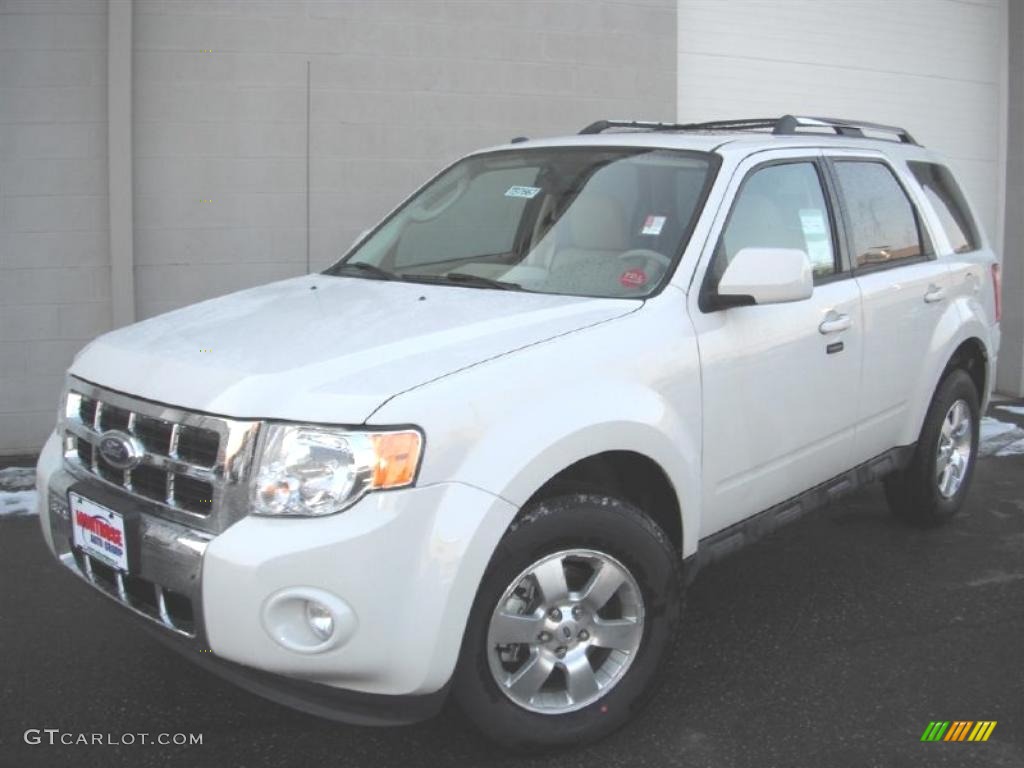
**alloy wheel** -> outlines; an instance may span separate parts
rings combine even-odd
[[[561,714],[584,708],[608,693],[622,679],[639,650],[643,636],[644,608],[641,590],[627,568],[609,554],[587,549],[570,549],[545,556],[521,572],[507,588],[492,613],[487,636],[487,653],[490,670],[500,690],[521,708],[544,714]]]

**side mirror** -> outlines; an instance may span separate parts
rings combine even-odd
[[[813,290],[813,271],[807,253],[798,249],[772,248],[743,248],[734,257],[727,267],[718,285],[717,293],[723,300],[721,306],[732,306],[744,304],[772,304],[803,300],[811,297]]]

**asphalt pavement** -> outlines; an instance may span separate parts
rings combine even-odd
[[[597,768],[620,766],[809,766],[1024,766],[1024,454],[981,459],[965,512],[939,531],[907,529],[889,516],[879,487],[872,487],[792,525],[704,571],[690,589],[678,654],[649,710],[624,729],[597,745],[526,759],[501,752],[475,734],[453,706],[433,721],[402,728],[376,729],[344,726],[287,710],[212,677],[156,642],[116,606],[92,594],[55,564],[45,549],[35,517],[0,518],[0,766],[345,766],[403,768],[470,766]],[[202,733],[201,746],[79,744],[50,746],[44,728],[67,734]],[[921,743],[921,734],[932,720],[994,720],[998,723],[987,743]],[[1024,427],[1024,414],[1000,413],[998,418]],[[42,744],[25,744],[24,733],[39,728]]]

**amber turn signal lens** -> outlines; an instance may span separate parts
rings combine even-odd
[[[413,431],[370,434],[376,458],[371,487],[378,489],[399,487],[410,485],[415,477],[421,451],[422,439],[420,433]]]

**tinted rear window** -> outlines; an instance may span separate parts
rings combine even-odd
[[[898,263],[926,255],[928,249],[923,239],[915,209],[889,167],[883,163],[871,160],[844,160],[836,160],[834,167],[844,199],[855,265],[859,268],[869,268]]]
[[[916,161],[907,164],[923,188],[929,201],[936,212],[954,252],[961,253],[979,249],[981,245],[979,233],[959,186],[952,174],[947,168],[939,164]]]

